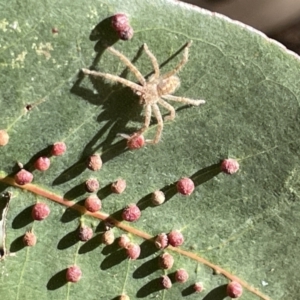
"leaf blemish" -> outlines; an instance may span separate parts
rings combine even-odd
[[[55,49],[51,46],[53,45],[49,42],[46,42],[45,44],[41,42],[38,46],[34,42],[32,45],[32,49],[34,49],[39,56],[43,55],[46,59],[47,60],[49,60],[51,57],[50,51],[52,51]]]

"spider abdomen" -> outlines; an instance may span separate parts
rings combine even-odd
[[[162,78],[157,85],[158,94],[161,96],[162,95],[168,95],[173,94],[180,85],[180,79],[176,76],[170,76],[172,77]]]

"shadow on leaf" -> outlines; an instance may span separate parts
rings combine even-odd
[[[21,236],[17,238],[13,241],[12,242],[10,246],[10,252],[12,253],[17,252],[21,250],[26,247],[25,246],[23,240],[24,235]]]
[[[65,269],[60,271],[51,277],[47,284],[47,289],[50,290],[55,290],[60,288],[66,284],[67,283],[66,276],[67,268]]]
[[[198,171],[189,177],[193,180],[193,181],[196,187],[202,184],[216,176],[220,173],[221,173],[221,169],[220,167],[221,163],[218,163],[202,169]],[[170,199],[178,193],[177,190],[177,186],[176,188],[177,181],[173,183],[168,185],[167,185],[160,189],[165,195],[165,202],[169,201]],[[137,205],[139,206],[140,210],[144,210],[148,207],[157,207],[151,202],[152,193],[151,193],[149,194],[148,194],[138,201]]]
[[[158,259],[159,258],[155,257],[144,263],[133,272],[133,278],[137,279],[146,277],[155,272],[159,269],[158,263]]]
[[[153,241],[149,240],[144,240],[140,245],[141,250],[141,254],[139,258],[140,259],[145,258],[149,256],[154,254],[154,253],[158,251],[158,250],[155,245]]]
[[[163,289],[162,283],[161,282],[161,278],[155,278],[146,284],[141,288],[137,291],[136,296],[138,298],[143,298],[148,296],[153,293],[158,292],[158,291]]]
[[[94,250],[102,244],[101,238],[101,234],[99,234],[93,237],[89,240],[87,241],[79,248],[78,253],[79,254],[86,254],[84,253],[90,252]]]
[[[101,253],[106,256],[110,254],[112,254],[118,251],[120,248],[118,244],[118,240],[116,238],[113,243],[110,245],[105,245],[105,246],[102,251]]]
[[[185,297],[195,293],[194,286],[195,285],[190,285],[181,292],[182,296]]]
[[[77,210],[76,210],[71,207],[70,207],[66,209],[62,215],[60,220],[61,222],[66,223],[70,222],[80,217],[81,215],[81,213]]]
[[[114,252],[107,256],[105,258],[102,262],[100,266],[100,267],[102,270],[106,270],[121,263],[125,260],[128,259],[125,249],[119,249],[119,250]]]
[[[60,240],[57,246],[57,249],[62,250],[66,249],[76,244],[79,240],[78,235],[79,235],[78,228],[75,228],[77,229],[73,231],[68,233],[62,238]]]
[[[222,285],[210,291],[203,299],[204,300],[222,300],[228,297],[226,291],[227,285]]]
[[[80,196],[84,195],[86,193],[85,184],[86,183],[81,183],[75,186],[70,190],[64,194],[64,198],[68,200],[73,200]]]
[[[14,219],[12,223],[12,228],[15,229],[19,229],[24,227],[33,222],[32,214],[32,210],[34,205],[32,205],[26,208],[17,215]]]
[[[102,188],[97,192],[98,197],[102,200],[109,196],[111,193],[112,195],[111,187],[111,183]]]
[[[221,164],[219,161],[219,163],[211,165],[211,166],[204,168],[200,170],[195,173],[190,177],[193,181],[196,187],[204,183],[221,173]]]

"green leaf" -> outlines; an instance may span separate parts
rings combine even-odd
[[[242,299],[257,299],[256,289],[260,291],[262,299],[297,299],[299,284],[294,275],[298,271],[300,258],[297,247],[299,226],[299,132],[299,58],[255,30],[218,15],[173,1],[115,1],[34,1],[1,1],[0,23],[1,111],[0,128],[8,130],[10,142],[0,149],[1,175],[1,200],[5,255],[1,263],[0,297],[7,299],[115,299],[124,291],[133,299],[200,299],[224,299],[226,286],[232,276],[245,285]],[[181,87],[174,95],[206,100],[206,104],[199,107],[176,104],[176,117],[174,121],[166,121],[161,141],[156,145],[149,145],[137,151],[129,151],[119,133],[132,133],[141,128],[144,118],[138,97],[127,87],[104,80],[81,76],[80,69],[93,67],[100,71],[136,80],[120,60],[104,49],[104,44],[112,44],[135,64],[143,75],[153,72],[150,60],[141,49],[145,42],[158,60],[163,73],[171,70],[180,62],[184,44],[192,39],[188,62],[180,73]],[[165,273],[172,274],[180,267],[189,271],[189,280],[183,284],[174,283],[170,290],[162,290],[158,280],[164,273],[157,265],[158,252],[151,237],[174,229],[181,230],[186,240],[180,249],[166,249],[176,258],[173,268]],[[58,141],[65,141],[68,150],[62,157],[51,157],[51,168],[45,172],[34,171],[33,185],[17,186],[12,179],[18,169],[16,162],[22,162],[27,170],[31,170],[36,157],[49,154],[49,146]],[[129,261],[116,242],[108,247],[100,243],[104,228],[103,221],[109,214],[114,217],[116,238],[127,231],[132,241],[141,245],[141,259]],[[82,185],[89,177],[97,177],[102,185],[98,195],[102,200],[103,207],[101,213],[81,215],[83,202],[87,196]],[[135,32],[132,41],[118,41],[110,25],[111,16],[118,12],[126,13]],[[138,203],[143,216],[135,223],[120,222],[120,212],[128,203]],[[175,182],[186,175],[194,180],[196,188],[191,196],[185,197],[176,193]],[[52,210],[50,216],[42,222],[32,221],[31,208],[37,202],[46,202]],[[220,161],[228,157],[237,158],[240,164],[239,172],[231,176],[220,173]],[[74,264],[80,266],[83,276],[77,284],[67,284],[65,278],[66,268]],[[96,152],[101,154],[104,165],[98,173],[86,169],[87,157]],[[94,237],[86,243],[78,241],[79,220],[93,227]],[[127,188],[122,195],[110,194],[110,184],[120,177],[127,180]],[[158,189],[166,191],[167,201],[161,206],[151,206],[151,193]],[[22,236],[31,228],[39,240],[35,247],[23,247]],[[197,281],[204,282],[205,291],[198,295],[192,292],[192,284]],[[145,134],[150,140],[155,134],[157,126],[155,118]],[[213,275],[213,268],[224,275]],[[53,28],[59,29],[57,35],[52,32]]]

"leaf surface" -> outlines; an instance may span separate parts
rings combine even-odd
[[[212,269],[201,263],[202,258],[246,283],[243,299],[257,299],[250,286],[273,299],[297,299],[300,284],[295,277],[300,259],[297,248],[299,225],[299,87],[299,59],[258,32],[220,16],[173,1],[89,1],[45,1],[39,3],[28,1],[1,1],[0,23],[1,111],[0,128],[7,130],[10,136],[9,144],[0,149],[1,185],[6,257],[1,262],[1,299],[115,299],[124,291],[133,299],[224,299],[228,277],[212,274]],[[188,63],[180,73],[181,87],[174,95],[206,100],[206,104],[200,107],[186,106],[175,103],[176,117],[174,121],[166,121],[160,143],[135,151],[127,151],[125,141],[117,134],[135,132],[143,125],[144,118],[138,97],[128,88],[100,79],[83,77],[78,70],[91,67],[135,81],[134,77],[118,58],[105,50],[104,43],[112,44],[129,58],[145,76],[153,72],[150,60],[141,49],[145,42],[157,58],[163,72],[171,71],[180,61],[184,44],[192,39]],[[158,278],[165,273],[157,267],[158,251],[151,240],[154,235],[179,229],[186,238],[182,250],[168,249],[176,259],[173,268],[167,272],[173,279],[175,270],[184,267],[190,274],[189,281],[183,284],[174,283],[170,290],[161,289]],[[36,158],[49,153],[49,148],[55,141],[64,141],[67,146],[66,155],[51,158],[51,168],[45,172],[34,171],[34,183],[21,188],[15,185],[12,178],[19,168],[15,164],[20,161],[30,171]],[[104,228],[103,219],[112,214],[116,221],[114,232],[117,237],[127,231],[132,241],[141,245],[141,259],[129,261],[116,242],[108,247],[100,243]],[[98,195],[102,200],[103,208],[101,213],[81,215],[83,201],[87,197],[82,184],[90,177],[97,177],[101,185]],[[118,41],[110,26],[110,17],[118,12],[126,13],[135,32],[132,41]],[[129,203],[138,203],[143,216],[135,223],[120,222],[120,211]],[[185,197],[176,193],[175,182],[186,175],[194,180],[196,188],[191,196]],[[51,215],[42,222],[32,222],[31,209],[36,202],[46,202],[51,208]],[[228,157],[237,158],[240,164],[239,173],[230,176],[220,172],[220,161]],[[66,284],[65,269],[74,263],[81,267],[84,276],[77,284]],[[86,243],[79,242],[77,233],[80,220],[94,229],[94,238]],[[86,168],[87,157],[96,152],[101,154],[104,163],[101,171],[93,172]],[[123,195],[110,194],[110,184],[120,177],[126,179],[127,187]],[[23,247],[22,236],[30,228],[36,233],[38,240],[36,247]],[[158,189],[165,191],[167,200],[162,206],[151,206],[151,193]],[[197,281],[204,281],[205,291],[200,294],[193,293],[191,285]],[[157,126],[154,118],[145,137],[152,138],[155,134]],[[52,32],[53,27],[59,29],[57,34]]]

